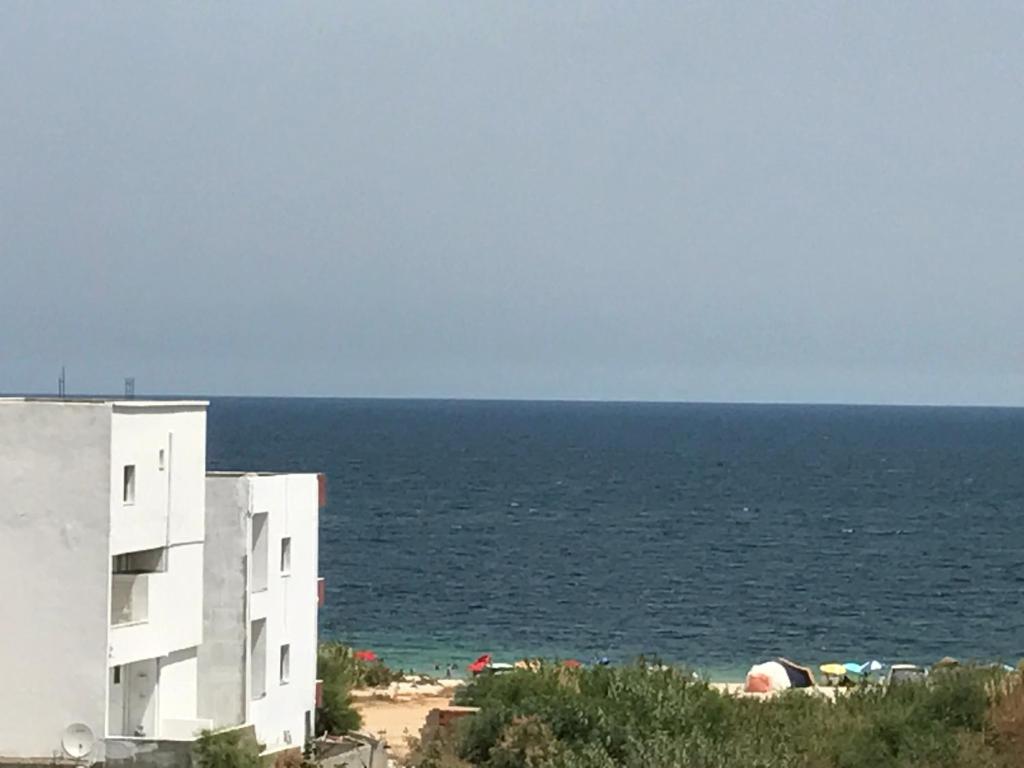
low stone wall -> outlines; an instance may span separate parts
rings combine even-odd
[[[150,740],[137,738],[123,739],[112,737],[105,740],[105,758],[102,763],[107,768],[189,768],[193,768],[193,752],[195,741]],[[231,730],[240,734],[242,740],[256,742],[254,727],[250,725]]]
[[[388,757],[384,746],[379,740],[360,734],[354,734],[336,741],[324,743],[321,747],[318,761],[322,768],[388,768]]]
[[[130,765],[136,768],[192,768],[192,759],[193,741],[178,741],[134,739],[119,739],[115,738],[106,739],[106,754],[103,765],[113,768]]]

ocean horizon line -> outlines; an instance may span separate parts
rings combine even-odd
[[[89,399],[122,400],[126,399],[151,400],[203,399],[210,400],[299,400],[353,402],[458,403],[601,405],[645,405],[763,407],[796,408],[816,408],[958,410],[1024,410],[1024,404],[987,403],[897,402],[877,402],[863,401],[847,402],[828,400],[793,400],[641,399],[549,397],[432,396],[422,395],[356,395],[228,394],[185,392],[162,393],[138,392],[129,397],[117,392],[81,392],[67,395],[63,398],[70,401]],[[59,398],[53,392],[0,392],[0,398]]]

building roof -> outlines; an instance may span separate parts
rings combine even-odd
[[[209,401],[205,400],[190,400],[176,399],[154,400],[94,397],[25,396],[0,396],[0,404],[7,403],[33,403],[66,404],[107,405],[127,408],[182,407],[208,407]]]
[[[207,477],[213,477],[234,478],[248,476],[266,477],[303,475],[305,476],[322,474],[321,472],[313,471],[237,471],[223,470],[213,471],[209,470],[205,473]]]

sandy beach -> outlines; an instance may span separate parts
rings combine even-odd
[[[408,753],[407,739],[411,737],[419,738],[421,729],[429,712],[434,709],[448,707],[456,689],[463,681],[457,680],[441,680],[433,684],[420,684],[408,682],[395,683],[388,687],[353,691],[354,705],[363,717],[363,731],[384,740],[392,756],[403,757]]]
[[[713,689],[727,695],[736,696],[745,698],[768,699],[788,691],[795,691],[807,695],[819,695],[834,700],[840,691],[850,690],[831,686],[817,686],[806,688],[795,688],[784,691],[774,691],[766,693],[756,693],[744,691],[744,682],[712,682],[708,685]]]

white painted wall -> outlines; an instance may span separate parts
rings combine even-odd
[[[290,732],[292,745],[301,745],[305,736],[304,712],[315,710],[316,652],[317,645],[318,507],[318,484],[316,474],[252,475],[252,512],[269,512],[269,573],[266,605],[267,631],[267,694],[262,700],[252,702],[251,719],[259,738],[271,749],[286,746],[285,732]],[[285,643],[290,646],[290,674],[287,682],[282,682],[279,669],[280,649]],[[291,538],[291,561],[289,573],[281,573],[281,539]]]
[[[107,403],[41,402],[0,399],[0,573],[4,586],[0,602],[0,757],[45,757],[60,749],[60,735],[66,726],[80,721],[102,738],[106,727],[107,647],[110,572],[109,529],[111,407]]]
[[[305,735],[305,713],[315,710],[316,651],[317,645],[318,506],[318,483],[316,474],[262,475],[212,475],[208,477],[208,517],[237,516],[239,503],[248,506],[247,525],[243,534],[251,574],[252,515],[265,513],[267,517],[268,563],[266,589],[250,593],[245,626],[247,636],[255,619],[265,619],[265,694],[257,698],[251,698],[253,673],[248,636],[243,648],[249,668],[246,682],[248,721],[254,725],[258,739],[272,751],[287,746],[286,733],[290,734],[291,745],[301,746]],[[290,645],[290,675],[285,683],[280,678],[280,651],[283,644]],[[286,574],[281,572],[281,540],[286,537],[291,539],[290,569]]]
[[[120,402],[112,407],[110,486],[111,548],[113,554],[154,548],[172,544],[201,542],[204,537],[206,437],[206,410],[203,404],[177,404],[137,406]],[[122,493],[124,468],[127,464],[135,466],[135,503],[125,504]],[[164,451],[163,470],[160,463],[160,451]]]
[[[148,617],[145,622],[111,627],[109,661],[110,666],[164,656],[202,643],[203,550],[205,502],[206,411],[203,403],[133,403],[129,401],[112,405],[110,486],[111,550],[114,554],[166,546],[166,571],[148,574]],[[123,501],[124,466],[135,466],[134,500],[130,504]]]
[[[167,549],[167,569],[163,572],[147,574],[149,591],[148,604],[148,619],[144,622],[110,627],[109,666],[168,655],[173,652],[198,646],[202,642],[203,568],[203,543],[176,544]]]
[[[160,661],[160,669],[158,695],[159,734],[161,739],[177,739],[188,740],[196,737],[202,729],[212,727],[212,720],[197,717],[198,693],[198,661],[196,648],[190,648],[186,650],[173,652]]]

